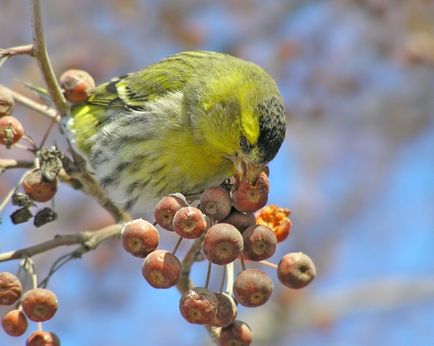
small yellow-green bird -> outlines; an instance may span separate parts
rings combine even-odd
[[[88,159],[91,169],[114,202],[126,210],[143,212],[164,195],[179,192],[186,195],[198,193],[209,187],[218,185],[231,176],[237,175],[254,182],[267,163],[274,158],[284,140],[286,127],[286,116],[281,96],[273,79],[260,66],[222,53],[199,51],[190,51],[171,56],[140,71],[116,78],[91,90],[87,102],[72,107],[72,117],[66,126],[73,135],[75,144]]]

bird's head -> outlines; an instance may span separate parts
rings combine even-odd
[[[284,140],[286,129],[286,119],[285,110],[279,95],[268,95],[258,101],[254,102],[250,99],[249,107],[241,108],[241,130],[239,143],[239,147],[233,158],[236,172],[235,175],[238,180],[246,180],[252,184],[255,184],[258,177],[265,167],[276,155]]]

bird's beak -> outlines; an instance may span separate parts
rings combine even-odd
[[[235,178],[237,182],[247,182],[252,185],[256,185],[256,182],[260,174],[264,169],[264,165],[250,162],[244,160],[240,157],[237,157],[234,162],[235,166]]]

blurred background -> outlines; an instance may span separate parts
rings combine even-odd
[[[434,2],[427,0],[282,0],[278,1],[232,0],[225,1],[197,0],[170,1],[142,0],[84,0],[66,1],[44,0],[43,7],[49,52],[57,75],[69,68],[86,69],[100,83],[115,76],[140,69],[170,54],[185,50],[202,49],[226,52],[260,64],[276,79],[286,103],[288,118],[287,140],[271,166],[271,202],[292,209],[293,231],[272,259],[275,263],[286,252],[304,251],[317,265],[317,278],[307,288],[297,291],[282,287],[273,271],[266,269],[276,283],[272,301],[256,309],[240,308],[238,316],[253,328],[255,345],[319,345],[433,345],[434,335]],[[60,304],[57,315],[43,327],[56,332],[65,346],[189,345],[210,345],[205,328],[185,323],[178,311],[179,294],[176,289],[154,290],[141,278],[141,261],[123,252],[118,241],[109,241],[80,260],[70,262],[52,277],[49,286],[58,296]],[[4,210],[0,227],[0,251],[6,251],[27,246],[52,238],[54,234],[99,228],[112,222],[108,214],[91,199],[63,185],[53,205],[60,216],[58,221],[38,229],[29,224],[14,226],[9,221],[12,205]],[[0,14],[0,48],[31,43],[29,1],[2,0]],[[42,86],[38,68],[29,57],[17,57],[7,61],[0,70],[0,82],[33,97],[19,82],[24,80]],[[15,113],[32,137],[39,143],[49,121],[17,105]],[[62,248],[35,258],[39,277],[43,279],[54,260],[71,249]],[[0,175],[0,199],[15,185],[23,171],[13,170]],[[199,286],[205,282],[205,263],[197,263],[193,269],[193,279]],[[25,151],[17,149],[7,151],[2,147],[0,158],[31,158]],[[15,339],[0,332],[0,345],[24,345],[25,337]],[[162,248],[172,249],[177,237],[162,231]],[[54,130],[47,142],[65,148],[64,139]],[[0,263],[0,271],[17,272],[19,262]],[[219,286],[220,274],[215,270],[210,288]],[[179,250],[181,255],[190,242],[184,242]],[[27,336],[37,325],[31,323]]]

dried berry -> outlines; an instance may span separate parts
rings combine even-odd
[[[124,225],[121,232],[122,244],[124,249],[134,256],[144,258],[158,247],[159,241],[159,234],[155,226],[148,222],[142,219],[137,219],[129,222]]]
[[[242,180],[234,185],[232,192],[232,199],[234,207],[239,211],[244,212],[252,212],[256,211],[265,206],[268,200],[269,186],[270,185],[269,180],[266,174],[263,171],[259,176],[254,186],[247,181]]]
[[[210,262],[217,264],[227,264],[235,260],[240,254],[243,248],[243,239],[241,233],[232,225],[223,223],[219,223],[209,228],[205,235],[202,247],[205,255]]]
[[[27,195],[33,200],[39,202],[45,202],[53,198],[57,190],[57,180],[52,181],[48,181],[43,175],[41,169],[34,169],[34,170],[27,172],[23,180],[22,186]]]
[[[28,318],[33,321],[37,322],[41,322],[46,321],[52,318],[56,312],[58,307],[58,301],[56,295],[50,290],[42,288],[34,288],[24,293],[21,303],[23,309]]]
[[[52,333],[53,332],[41,331],[34,331],[28,338],[26,342],[26,346],[60,346],[60,342],[59,339],[56,334]]]
[[[24,134],[24,129],[22,125],[15,117],[9,116],[5,116],[0,118],[0,144],[4,145],[8,148],[20,140]]]
[[[265,273],[257,269],[247,269],[238,274],[233,286],[235,298],[241,305],[249,307],[254,307],[262,305],[267,302],[271,295],[273,290],[273,283],[270,277]]]
[[[155,288],[169,288],[175,285],[179,279],[181,268],[181,264],[177,257],[171,253],[165,250],[155,250],[148,255],[145,259],[142,268],[142,273],[144,277],[151,286]]]
[[[43,148],[38,152],[38,156],[42,173],[45,179],[49,181],[54,181],[56,178],[59,172],[63,167],[63,163],[62,161],[64,157],[63,153],[58,150],[54,145],[50,148]]]
[[[214,320],[217,312],[217,307],[218,303],[215,294],[207,289],[195,287],[195,288],[189,290],[183,294],[180,300],[179,307],[182,315],[189,323],[198,324],[210,324],[210,322]]]
[[[21,310],[16,309],[8,312],[3,316],[2,321],[2,326],[6,333],[11,336],[20,336],[26,332],[28,325],[27,319],[25,315]]]
[[[209,217],[214,220],[221,220],[228,216],[232,208],[232,204],[229,191],[222,187],[213,187],[205,190],[201,196],[200,205],[200,209]]]
[[[0,116],[11,114],[12,111],[15,103],[12,95],[8,90],[3,87],[0,86]]]
[[[215,295],[217,299],[217,312],[215,317],[210,323],[210,325],[218,327],[223,327],[228,325],[233,322],[236,317],[237,313],[237,309],[236,304],[233,298],[229,295],[225,293],[220,293],[216,292]]]
[[[38,211],[35,216],[33,222],[35,227],[40,227],[57,219],[57,213],[55,212],[50,208],[46,207]]]
[[[230,224],[237,228],[240,232],[242,232],[250,226],[255,225],[256,223],[255,215],[251,212],[247,213],[242,213],[235,209],[233,209],[229,215],[224,219],[220,222]]]
[[[252,340],[252,332],[249,326],[245,323],[241,321],[237,320],[232,323],[226,327],[222,328],[219,338],[218,343],[219,346],[247,346],[251,344]]]
[[[247,259],[254,261],[259,261],[264,260],[272,256],[276,250],[277,240],[276,236],[272,230],[268,227],[263,225],[253,225],[244,231],[243,235],[244,247],[243,252]]]
[[[163,228],[169,231],[173,231],[173,226],[172,222],[175,215],[178,210],[187,205],[185,201],[182,198],[172,195],[168,196],[164,196],[158,203],[155,208],[154,216],[157,223]]]
[[[277,271],[280,282],[286,286],[290,288],[298,289],[303,287],[309,284],[313,280],[316,275],[316,269],[314,264],[312,260],[306,255],[300,252],[295,252],[286,254],[279,262]]]
[[[95,83],[93,79],[90,74],[82,70],[72,69],[66,71],[61,75],[59,83],[64,92],[65,98],[69,101],[73,103],[78,103],[85,102],[88,98],[88,94],[89,90],[95,87]]]
[[[198,208],[192,207],[183,207],[177,211],[173,219],[173,228],[177,234],[183,237],[188,239],[192,239],[200,237],[207,228],[207,223],[204,214]]]
[[[285,208],[281,208],[274,205],[270,205],[265,207],[259,211],[256,217],[256,223],[259,224],[265,225],[271,228],[276,235],[278,243],[284,241],[288,236],[290,232],[292,224],[291,220],[288,218],[291,213],[289,209]]]
[[[10,215],[12,223],[14,224],[18,224],[26,222],[33,217],[31,210],[25,207],[16,210]]]
[[[14,193],[11,200],[13,205],[21,207],[29,208],[36,205],[29,197],[29,196],[23,193],[15,192],[17,193]]]
[[[14,275],[8,272],[2,272],[0,275],[0,305],[11,305],[15,303],[20,297],[22,292],[22,287],[21,283],[18,278]]]

